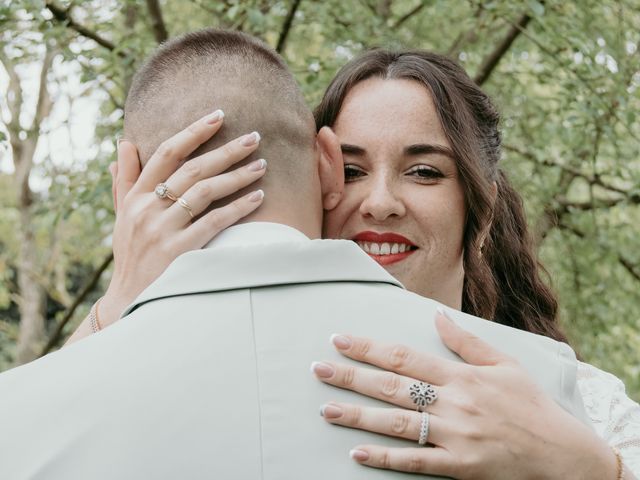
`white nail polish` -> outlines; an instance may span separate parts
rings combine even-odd
[[[251,193],[248,198],[250,202],[256,202],[260,201],[264,198],[264,194],[263,190],[258,190]]]
[[[208,116],[206,120],[206,123],[211,125],[216,123],[220,121],[220,120],[224,118],[224,113],[222,110],[218,109]]]
[[[260,171],[266,168],[267,163],[265,159],[260,159],[255,161],[249,165],[248,170],[254,172]]]
[[[261,138],[260,134],[256,131],[253,132],[247,135],[242,138],[241,143],[243,146],[248,147],[257,144],[261,139]]]

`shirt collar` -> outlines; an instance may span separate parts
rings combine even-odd
[[[240,224],[229,227],[220,233],[202,248],[217,248],[225,246],[247,246],[295,242],[309,241],[310,239],[300,231],[292,227],[283,224],[267,222],[249,222],[251,223]]]

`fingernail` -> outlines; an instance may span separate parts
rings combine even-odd
[[[206,123],[211,125],[216,123],[218,122],[224,118],[224,113],[222,110],[218,109],[211,114],[206,118]]]
[[[348,349],[352,346],[352,342],[349,338],[342,335],[337,334],[333,334],[330,339],[333,344],[339,349],[344,350]]]
[[[248,200],[251,202],[257,202],[263,199],[264,198],[264,194],[263,190],[258,190],[254,192],[253,192],[249,195]]]
[[[352,449],[349,453],[350,457],[355,460],[358,461],[365,461],[369,459],[369,455],[367,452],[360,450],[356,449]]]
[[[246,135],[242,138],[240,144],[246,147],[247,147],[251,146],[259,142],[261,138],[259,133],[255,131],[251,133]]]
[[[248,166],[248,170],[254,172],[260,171],[266,168],[267,164],[266,160],[264,159],[260,159],[253,162]]]
[[[454,323],[452,319],[442,306],[438,306],[436,309],[438,314],[447,322],[451,324],[455,324]]]
[[[327,378],[333,376],[335,370],[331,366],[325,363],[319,362],[313,362],[311,365],[311,372],[322,378]]]
[[[120,145],[123,139],[122,138],[119,134],[116,138],[116,152],[118,152],[120,147]]]
[[[330,419],[340,418],[343,414],[343,410],[339,407],[334,405],[326,404],[321,409],[321,416]]]

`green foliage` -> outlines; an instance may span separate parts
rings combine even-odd
[[[338,68],[360,51],[374,46],[426,48],[456,56],[473,77],[501,44],[509,31],[526,14],[531,20],[504,53],[485,85],[503,112],[504,155],[503,167],[523,196],[541,256],[560,295],[563,322],[574,345],[584,359],[623,378],[633,396],[640,400],[640,253],[636,246],[640,222],[640,123],[640,5],[634,0],[461,1],[369,0],[315,2],[302,0],[294,17],[283,53],[311,105],[315,105]],[[91,0],[56,3],[85,28],[115,45],[113,50],[97,44],[51,14],[40,2],[23,0],[0,5],[3,41],[20,63],[37,62],[43,51],[37,47],[46,38],[60,50],[60,62],[78,68],[87,92],[102,92],[104,98],[94,132],[96,145],[110,144],[121,129],[122,107],[133,72],[157,44],[146,2],[139,0]],[[59,303],[48,323],[51,329],[65,308],[64,294],[54,287],[52,260],[63,265],[66,291],[73,296],[108,251],[107,241],[113,222],[107,164],[114,159],[112,149],[100,148],[93,161],[54,167],[46,156],[36,172],[51,183],[36,201],[37,233],[49,303]],[[189,2],[160,1],[168,34],[172,36],[206,26],[240,29],[278,46],[292,1],[236,0],[193,0]],[[15,304],[16,213],[13,187],[6,176],[0,176],[0,370],[10,364],[18,319]],[[87,299],[69,327],[78,322],[92,299]],[[0,149],[6,144],[6,133],[0,133]]]

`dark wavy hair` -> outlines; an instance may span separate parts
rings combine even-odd
[[[432,96],[441,123],[454,153],[465,196],[467,216],[464,233],[464,260],[465,277],[462,302],[462,311],[523,330],[543,335],[561,341],[568,341],[557,323],[558,303],[555,294],[542,280],[541,273],[545,271],[538,261],[527,226],[522,199],[510,184],[506,175],[498,166],[501,154],[500,115],[490,99],[470,78],[458,63],[442,55],[420,50],[393,51],[376,49],[364,53],[347,64],[337,73],[314,112],[317,131],[324,126],[333,126],[348,93],[359,82],[372,78],[413,80],[424,86]],[[494,202],[493,182],[497,185],[497,195]]]

